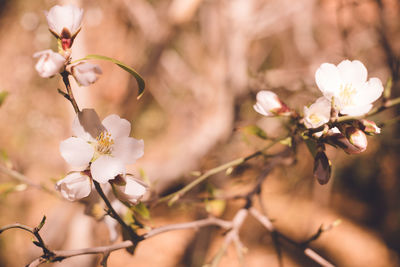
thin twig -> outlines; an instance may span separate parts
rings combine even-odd
[[[73,95],[73,94],[69,80],[69,72],[65,71],[61,73],[62,78],[67,90],[68,99],[67,97],[66,97],[71,103],[74,109],[75,113],[79,113],[80,111],[78,106]],[[64,96],[65,98],[65,95]]]
[[[289,238],[278,231],[275,228],[269,218],[261,213],[256,209],[253,207],[249,209],[250,214],[264,226],[270,233],[274,233],[275,234],[279,237],[302,249],[304,254],[317,263],[324,267],[334,267],[334,265],[325,259],[313,250],[310,248],[306,246],[304,246],[304,243],[299,243]]]
[[[264,154],[264,152],[276,144],[283,140],[287,138],[287,137],[280,139],[276,140],[264,148],[253,153],[245,157],[241,157],[237,159],[231,161],[209,170],[181,189],[177,191],[158,200],[158,202],[162,202],[168,200],[169,200],[169,205],[171,205],[184,195],[186,193],[205,180],[209,177],[220,172],[225,170],[239,165],[251,159]]]

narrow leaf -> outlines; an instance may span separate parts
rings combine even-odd
[[[77,62],[85,60],[94,59],[103,60],[111,62],[117,65],[132,75],[136,80],[139,88],[138,93],[137,99],[138,99],[143,95],[145,87],[145,82],[143,78],[132,68],[128,66],[122,62],[113,58],[108,57],[100,55],[90,54],[92,55],[88,55],[81,59],[76,60],[73,62]]]
[[[143,203],[140,203],[134,207],[134,212],[138,214],[144,219],[150,219],[150,213],[148,209]]]
[[[254,135],[260,138],[265,140],[268,139],[267,135],[264,130],[259,127],[255,125],[251,125],[243,128],[243,131],[248,134]]]
[[[3,104],[8,95],[8,92],[6,91],[1,91],[0,94],[0,106]]]

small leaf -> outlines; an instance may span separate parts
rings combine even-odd
[[[292,138],[290,137],[288,137],[284,139],[278,142],[280,142],[280,143],[289,147],[293,146],[292,145]]]
[[[32,241],[34,245],[39,246],[37,247],[42,247],[42,245],[37,241]]]
[[[141,76],[132,68],[128,66],[122,62],[113,58],[108,57],[100,55],[90,54],[92,55],[88,55],[81,59],[75,60],[74,63],[77,62],[90,59],[95,59],[108,61],[113,63],[117,65],[132,75],[136,80],[139,88],[138,93],[137,99],[138,99],[143,95],[145,87],[145,82]]]
[[[6,91],[1,91],[0,94],[0,106],[3,104],[9,93]]]
[[[313,157],[315,158],[317,151],[317,144],[314,140],[310,139],[304,139],[304,141],[308,149]]]
[[[316,154],[314,164],[314,170],[313,172],[315,177],[321,185],[328,183],[331,176],[331,164],[324,151],[318,151]]]
[[[226,206],[226,201],[221,199],[218,199],[214,200],[206,200],[205,207],[206,211],[210,214],[216,217],[222,216],[223,212],[224,213]]]
[[[254,135],[260,138],[265,140],[268,139],[267,135],[264,130],[259,127],[255,125],[251,125],[243,128],[243,132],[247,133],[248,134]]]
[[[392,85],[393,84],[392,77],[389,77],[386,83],[383,94],[384,99],[390,99],[391,95]]]
[[[44,226],[46,220],[46,216],[44,215],[40,223],[37,228],[37,232],[38,231]]]
[[[142,218],[147,220],[150,219],[150,213],[148,209],[144,204],[140,202],[139,204],[133,207],[135,213],[139,214]]]

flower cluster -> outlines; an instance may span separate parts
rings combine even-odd
[[[357,60],[351,61],[345,60],[336,66],[332,64],[326,63],[322,64],[315,73],[316,84],[323,95],[309,106],[305,106],[303,112],[303,117],[298,116],[296,112],[291,110],[280,100],[276,94],[270,91],[260,91],[257,95],[257,102],[254,106],[255,111],[265,116],[291,116],[298,120],[299,124],[304,126],[305,130],[303,138],[311,138],[317,141],[320,149],[315,157],[315,163],[314,173],[322,173],[319,166],[324,166],[325,171],[324,175],[316,175],[319,180],[322,185],[329,180],[330,164],[324,152],[324,148],[323,144],[326,143],[342,149],[349,154],[356,154],[365,151],[367,147],[367,141],[366,134],[371,135],[380,133],[380,128],[372,121],[358,118],[368,114],[372,107],[372,103],[376,101],[382,94],[383,90],[383,86],[379,78],[371,78],[367,80],[367,70],[363,64]],[[349,120],[343,120],[339,123],[341,116],[348,116]]]
[[[39,75],[44,78],[48,78],[60,73],[67,72],[73,75],[78,84],[83,86],[87,86],[93,83],[98,79],[98,75],[102,74],[100,67],[96,65],[86,62],[82,62],[71,64],[71,47],[78,33],[80,32],[83,15],[83,10],[72,5],[61,6],[57,5],[45,13],[50,32],[57,38],[59,45],[58,53],[49,49],[35,53],[34,57],[39,59],[35,67]]]
[[[96,112],[92,109],[85,109],[78,113],[73,122],[72,128],[73,136],[65,140],[60,143],[60,151],[63,158],[73,167],[78,170],[69,174],[57,183],[57,189],[61,192],[63,196],[69,200],[76,200],[88,196],[91,191],[91,184],[92,179],[103,184],[109,182],[114,186],[117,195],[120,199],[134,204],[143,196],[146,191],[146,186],[131,175],[126,173],[125,165],[132,164],[144,154],[144,144],[143,140],[139,140],[129,137],[131,125],[128,121],[114,114],[108,116],[101,122]]]
[[[72,126],[73,136],[61,142],[60,151],[62,156],[75,170],[56,183],[56,189],[60,191],[63,197],[71,201],[81,199],[88,196],[92,190],[93,181],[101,184],[110,183],[116,196],[122,201],[135,204],[143,197],[147,190],[147,186],[126,172],[125,165],[134,163],[138,159],[143,156],[144,146],[143,140],[137,140],[129,136],[131,129],[130,122],[115,115],[108,116],[101,122],[94,109],[84,109],[80,111],[71,96],[73,92],[69,91],[65,95],[72,103],[77,113]],[[94,64],[82,61],[71,65],[71,48],[77,35],[80,31],[83,14],[83,10],[72,5],[60,6],[56,5],[46,12],[46,16],[50,32],[58,39],[59,51],[46,50],[33,54],[40,59],[35,67],[41,77],[51,77],[58,73],[62,75],[65,83],[71,74],[79,85],[87,86],[93,83],[98,79],[98,75],[102,73],[100,67]],[[68,80],[66,84],[68,90]]]

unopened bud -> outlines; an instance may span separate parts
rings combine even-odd
[[[368,144],[367,139],[365,133],[361,130],[354,127],[348,127],[346,130],[346,136],[350,143],[358,149],[360,153],[366,150]]]
[[[331,164],[324,151],[318,151],[316,154],[314,161],[314,168],[313,172],[314,176],[318,181],[321,185],[328,183],[331,176]]]
[[[277,116],[281,116],[290,115],[290,109],[280,100],[276,94],[270,91],[261,91],[259,92],[258,92],[256,97],[257,99],[257,103],[252,107],[256,110],[255,111],[263,115],[268,117]]]
[[[366,134],[371,135],[379,134],[381,133],[381,129],[377,126],[375,122],[369,120],[364,119],[360,120],[361,123],[363,128],[362,129]]]

